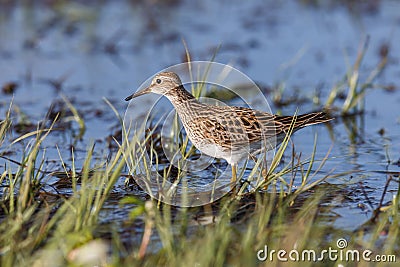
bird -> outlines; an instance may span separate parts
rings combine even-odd
[[[185,89],[179,76],[173,72],[160,72],[154,76],[149,86],[136,92],[125,98],[125,101],[129,101],[144,94],[153,93],[165,96],[173,105],[183,125],[187,135],[194,146],[201,152],[209,156],[226,160],[231,167],[232,171],[231,183],[236,183],[237,179],[237,166],[240,161],[246,158],[251,157],[263,151],[274,149],[281,143],[285,136],[307,126],[327,122],[331,120],[326,112],[322,111],[290,116],[283,116],[271,114],[267,112],[260,111],[245,107],[229,106],[220,106],[203,103],[199,101]]]

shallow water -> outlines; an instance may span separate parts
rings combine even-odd
[[[11,100],[20,111],[13,110],[13,116],[20,120],[24,114],[33,127],[44,118],[52,102],[61,100],[61,93],[73,103],[85,120],[87,129],[81,139],[72,137],[78,134],[78,124],[72,121],[64,125],[66,129],[50,135],[44,144],[46,151],[45,157],[50,163],[45,167],[49,171],[62,170],[55,144],[59,147],[64,161],[71,166],[70,146],[75,147],[77,164],[81,163],[90,144],[96,143],[95,156],[100,159],[114,150],[108,148],[108,137],[116,134],[120,127],[118,120],[103,99],[107,97],[123,117],[127,104],[123,99],[134,91],[150,76],[168,66],[182,62],[185,52],[182,38],[188,44],[193,60],[209,60],[220,45],[215,61],[232,65],[266,88],[283,82],[286,88],[284,94],[310,98],[319,90],[323,102],[333,85],[343,78],[350,66],[355,61],[359,47],[369,34],[371,40],[359,74],[364,79],[378,63],[382,47],[389,45],[389,62],[376,84],[394,86],[395,90],[391,92],[380,89],[369,90],[365,99],[366,114],[333,121],[333,140],[325,126],[318,126],[301,130],[293,136],[296,151],[306,158],[312,154],[315,132],[318,136],[316,158],[321,160],[332,145],[332,152],[319,177],[333,170],[332,174],[353,172],[330,180],[329,183],[342,185],[345,198],[334,204],[333,212],[340,214],[332,223],[337,228],[354,230],[370,217],[373,209],[378,206],[389,172],[400,172],[400,92],[396,85],[400,83],[399,47],[400,3],[396,1],[372,2],[342,5],[330,3],[311,5],[299,1],[281,2],[235,1],[230,3],[207,0],[200,3],[176,0],[174,4],[146,2],[131,4],[126,1],[109,1],[100,6],[66,2],[57,7],[42,3],[31,5],[16,4],[0,5],[0,86],[13,81],[18,84],[14,95],[0,94],[0,114],[5,114]],[[136,188],[132,191],[126,189],[122,180],[114,189],[115,197],[111,198],[101,217],[106,223],[126,220],[129,207],[119,208],[117,200],[128,194],[144,196],[142,191]],[[284,114],[303,113],[320,108],[310,101],[277,107],[270,101],[273,110]],[[8,157],[18,161],[27,142],[14,146]],[[398,185],[391,183],[386,194],[384,204],[396,194]],[[146,106],[137,98],[137,110],[146,110]],[[0,158],[0,168],[14,165]],[[9,141],[21,134],[14,131],[9,137]],[[2,145],[0,152],[8,152],[8,146]]]

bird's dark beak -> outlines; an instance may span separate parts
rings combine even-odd
[[[143,89],[138,91],[135,93],[125,98],[125,101],[128,101],[139,96],[146,94],[151,92],[151,87],[147,87]]]

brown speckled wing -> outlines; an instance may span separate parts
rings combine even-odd
[[[229,133],[225,127],[215,119],[206,117],[197,117],[187,123],[191,133],[192,137],[196,140],[202,140],[202,142],[213,143],[222,147],[231,148],[232,142],[233,141]]]
[[[199,116],[189,122],[192,134],[195,138],[199,138],[207,142],[216,144],[222,147],[234,150],[242,149],[250,145],[253,146],[261,142],[264,137],[264,140],[275,136],[274,116],[267,113],[256,111],[246,108],[236,107],[228,108],[224,107],[222,108],[213,106],[217,110],[213,110],[208,114],[208,112],[203,112],[203,116]]]
[[[258,142],[264,139],[273,138],[276,134],[276,126],[274,120],[275,116],[268,113],[254,110],[248,108],[240,107],[234,107],[234,110],[241,122],[243,127],[246,131],[248,135],[249,142]]]

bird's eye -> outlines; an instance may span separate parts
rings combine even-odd
[[[161,84],[162,80],[161,79],[157,79],[156,82],[157,84]]]

